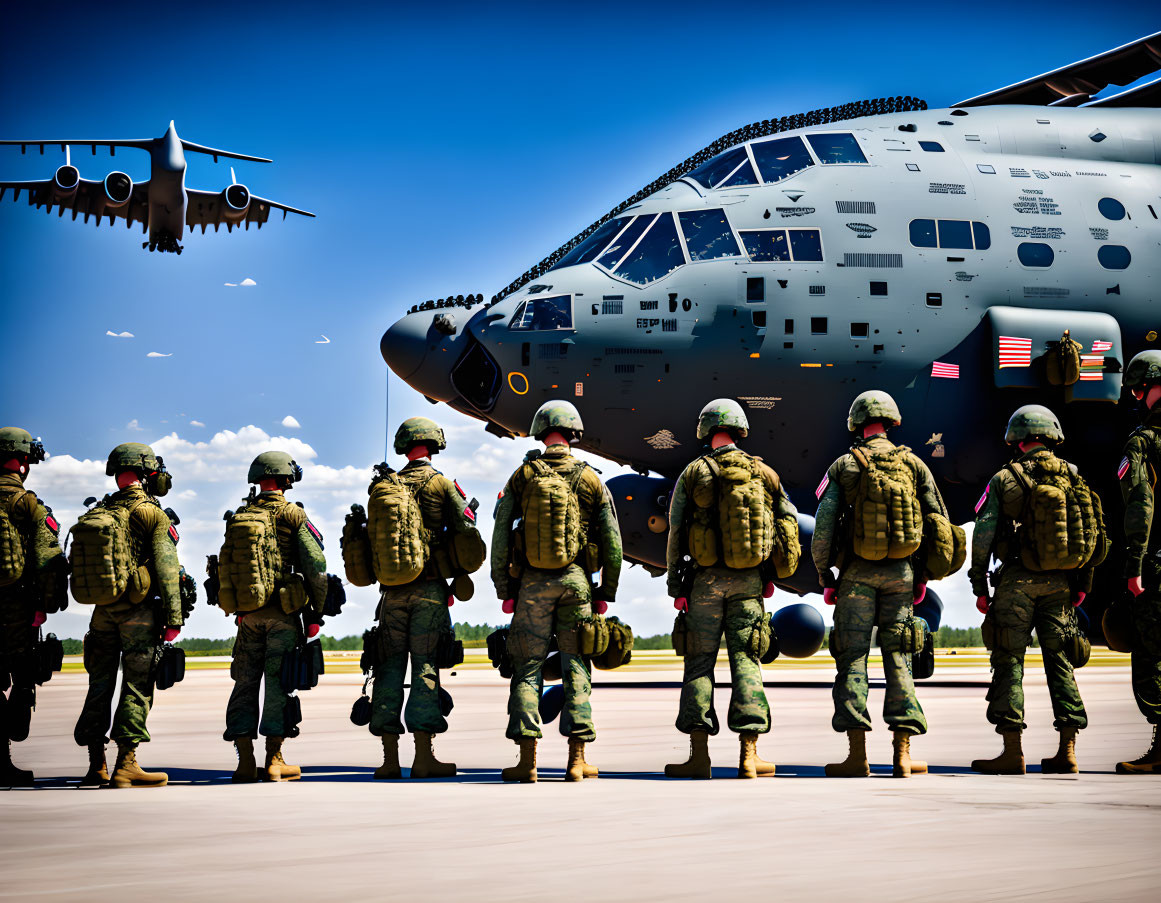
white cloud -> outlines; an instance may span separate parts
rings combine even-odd
[[[238,283],[228,282],[224,283],[225,286],[230,287],[248,287],[255,286],[257,283],[252,278],[246,277]]]
[[[126,429],[130,431],[142,431],[143,428],[140,425],[138,419],[134,418],[126,425]]]
[[[120,338],[133,338],[135,337],[133,333],[125,331],[117,333],[107,329],[106,334],[108,336]]]
[[[203,428],[205,427],[205,423],[198,420],[191,420],[189,425],[194,427]]]
[[[297,429],[301,427],[301,424],[291,415],[286,415],[281,422],[282,426],[289,429]]]
[[[146,354],[147,358],[166,358],[172,356],[172,353],[163,353],[152,351]]]

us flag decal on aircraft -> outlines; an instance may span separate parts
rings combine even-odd
[[[998,351],[999,360],[998,368],[1010,367],[1028,367],[1031,363],[1031,339],[1019,337],[1000,336]]]
[[[931,377],[936,378],[942,378],[959,379],[959,365],[946,363],[935,361],[932,365]]]
[[[1113,343],[1107,340],[1094,340],[1092,346],[1092,352],[1106,352],[1112,349]]]
[[[1098,381],[1103,379],[1104,371],[1104,356],[1101,354],[1081,354],[1081,371],[1078,379],[1085,381]]]

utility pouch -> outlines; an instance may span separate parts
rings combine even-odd
[[[151,586],[151,579],[147,565],[139,565],[130,572],[127,589],[127,598],[134,605],[140,604],[148,597]]]
[[[285,738],[294,738],[299,736],[300,732],[299,726],[302,720],[301,700],[298,696],[292,695],[287,698],[284,709],[283,722],[283,729]]]
[[[928,679],[934,674],[935,666],[934,637],[931,633],[926,633],[921,650],[912,656],[912,674],[915,679]]]
[[[687,635],[686,612],[679,612],[675,619],[671,637],[673,646],[675,653],[678,657],[685,657],[687,650]]]
[[[1080,668],[1088,663],[1091,653],[1091,646],[1090,641],[1078,631],[1066,635],[1063,639],[1063,650],[1066,658],[1074,668]]]
[[[759,662],[762,664],[771,664],[780,656],[780,644],[776,633],[773,626],[773,615],[763,616],[768,628],[769,636],[765,653],[759,656]]]
[[[350,720],[354,725],[362,727],[370,725],[372,710],[372,706],[370,698],[364,693],[354,702],[350,715]]]
[[[282,611],[287,614],[295,614],[307,605],[307,598],[304,575],[297,573],[290,573],[287,577],[285,582],[278,590],[279,601]]]
[[[764,614],[753,623],[749,639],[747,652],[752,659],[759,661],[769,652],[771,631],[768,617]]]
[[[575,628],[576,634],[576,646],[577,652],[581,655],[587,655],[591,656],[594,652],[596,641],[596,634],[595,619],[589,618],[577,623]]]
[[[509,628],[499,628],[488,636],[487,641],[488,656],[494,668],[498,669],[502,678],[509,679],[514,675],[514,666],[513,661],[508,651]]]
[[[37,674],[36,683],[41,685],[48,682],[54,673],[62,670],[64,653],[63,644],[54,633],[49,633],[46,637],[38,640],[36,650]]]
[[[381,627],[377,625],[364,632],[363,637],[363,647],[360,659],[360,670],[367,675],[381,662],[380,655],[380,645]]]
[[[468,601],[473,598],[475,589],[473,582],[469,576],[465,575],[461,575],[453,578],[451,586],[453,597],[460,601]]]
[[[155,685],[157,690],[166,690],[184,679],[185,673],[185,651],[167,642],[159,647],[157,654],[156,675]]]
[[[323,617],[336,617],[341,614],[342,608],[346,601],[346,595],[342,579],[336,574],[327,574],[327,590],[322,613]]]
[[[441,634],[437,644],[436,653],[436,669],[447,669],[455,667],[463,663],[464,659],[464,649],[462,640],[456,639],[453,632],[448,631]]]
[[[610,617],[604,620],[609,633],[609,641],[605,653],[592,657],[591,664],[596,668],[602,670],[611,670],[626,664],[631,660],[634,641],[634,636],[631,628],[616,617]]]

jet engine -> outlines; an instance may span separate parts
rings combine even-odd
[[[114,170],[105,177],[103,184],[106,200],[105,207],[115,209],[124,206],[130,199],[133,189],[133,181],[127,174]]]
[[[66,163],[57,169],[53,178],[53,189],[56,199],[63,200],[70,198],[75,195],[80,181],[78,169],[70,164]]]
[[[247,213],[251,197],[247,188],[243,184],[235,183],[229,186],[222,192],[223,204],[223,218],[230,223],[240,222]]]

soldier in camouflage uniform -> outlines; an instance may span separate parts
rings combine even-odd
[[[1003,739],[1003,751],[996,758],[972,761],[972,769],[987,774],[1024,774],[1026,769],[1021,740],[1024,724],[1023,661],[1035,626],[1040,643],[1054,715],[1054,726],[1060,735],[1057,755],[1042,760],[1043,773],[1076,773],[1075,743],[1078,731],[1087,727],[1087,718],[1070,663],[1059,639],[1076,626],[1075,608],[1091,587],[1092,571],[1032,571],[1021,563],[1021,541],[1016,534],[1016,525],[1025,518],[1025,489],[1007,466],[991,479],[978,505],[972,544],[972,562],[968,575],[980,610],[993,618],[991,664],[993,672],[987,716]],[[1053,447],[1065,438],[1057,417],[1044,406],[1030,405],[1016,410],[1009,422],[1004,440],[1018,451],[1014,460],[1025,468],[1054,457]],[[1001,562],[994,600],[989,601],[988,566],[993,555]]]
[[[326,562],[319,535],[300,504],[287,502],[284,494],[302,477],[302,470],[286,452],[270,451],[259,454],[248,468],[247,482],[258,485],[259,492],[246,501],[248,505],[269,509],[274,515],[282,573],[268,602],[258,609],[236,613],[237,632],[230,672],[235,684],[226,709],[226,728],[222,738],[235,744],[239,764],[231,779],[237,783],[296,780],[301,777],[301,768],[286,763],[281,750],[286,736],[298,736],[297,724],[287,724],[286,713],[289,697],[281,683],[282,658],[297,645],[303,628],[300,613],[306,609],[320,616],[327,594]],[[265,738],[266,758],[260,775],[252,745],[260,733]],[[321,626],[321,617],[313,617],[305,628],[308,638],[313,639]],[[261,718],[259,722],[259,684],[263,685]]]
[[[833,730],[848,734],[849,754],[845,761],[826,765],[825,774],[836,777],[864,777],[870,774],[865,733],[873,728],[866,706],[868,690],[867,665],[873,627],[878,626],[886,686],[883,717],[893,732],[893,774],[898,778],[927,772],[926,762],[910,759],[910,737],[926,733],[927,723],[916,695],[909,654],[903,650],[904,628],[926,591],[926,576],[910,558],[867,560],[854,553],[853,528],[840,533],[839,524],[851,514],[863,471],[855,452],[866,457],[896,449],[885,433],[902,422],[898,406],[888,393],[874,390],[857,395],[848,414],[847,429],[856,435],[851,451],[833,462],[817,492],[820,499],[811,549],[827,604],[836,605],[829,646],[838,670],[833,690],[834,707]],[[922,513],[936,512],[946,517],[948,512],[927,465],[910,452],[903,457]],[[838,580],[831,570],[838,564]]]
[[[1123,774],[1161,774],[1161,612],[1161,530],[1154,522],[1155,486],[1161,473],[1161,350],[1151,349],[1137,354],[1125,370],[1123,384],[1144,406],[1144,422],[1129,439],[1118,472],[1125,507],[1124,526],[1127,544],[1125,574],[1132,599],[1132,686],[1139,709],[1154,729],[1150,748],[1138,759],[1118,763],[1117,772]]]
[[[370,733],[382,739],[384,762],[374,773],[375,779],[399,779],[402,775],[397,745],[405,724],[415,738],[415,756],[409,773],[413,779],[451,777],[456,774],[456,765],[435,759],[433,737],[446,731],[449,726],[440,706],[440,681],[437,652],[441,639],[454,634],[449,608],[454,602],[445,578],[441,576],[439,563],[454,534],[473,534],[478,537],[474,510],[468,507],[467,498],[458,483],[434,469],[431,458],[447,447],[443,430],[429,418],[417,417],[402,422],[394,438],[394,452],[407,457],[409,462],[397,473],[414,495],[423,517],[423,527],[432,538],[430,559],[419,577],[406,585],[381,587],[381,598],[377,613],[379,646],[374,659]],[[410,691],[404,708],[404,687],[410,657]]]
[[[719,721],[713,704],[714,668],[724,634],[731,672],[731,695],[727,718],[728,728],[740,735],[739,779],[775,774],[775,766],[758,757],[757,738],[770,730],[771,720],[760,664],[751,642],[752,635],[768,621],[763,600],[767,588],[758,568],[734,569],[724,565],[703,568],[686,564],[688,520],[693,510],[696,485],[713,486],[717,476],[709,461],[738,450],[737,443],[748,435],[748,421],[739,403],[732,399],[716,399],[705,406],[698,418],[697,437],[706,444],[707,454],[689,464],[675,485],[670,507],[667,555],[667,587],[677,609],[685,613],[686,635],[683,682],[675,727],[690,737],[690,759],[665,766],[666,776],[709,780],[712,774],[707,738],[718,733]],[[797,515],[773,470],[758,460],[759,470],[773,504],[774,517]],[[707,509],[707,517],[716,523],[719,514],[716,507]]]
[[[38,629],[47,615],[67,607],[67,565],[58,543],[59,526],[51,511],[24,485],[30,466],[45,459],[43,446],[22,428],[0,427],[0,506],[13,532],[10,537],[19,543],[23,561],[15,560],[15,549],[4,544],[3,583],[0,587],[0,786],[33,786],[33,772],[14,767],[11,758],[11,742],[25,739],[35,700],[35,682],[32,655]],[[3,694],[11,686],[10,695]]]
[[[507,737],[520,745],[519,763],[502,771],[504,781],[535,782],[537,740],[542,737],[539,708],[543,680],[542,670],[553,634],[558,638],[565,700],[560,725],[561,733],[568,737],[569,751],[566,781],[578,781],[597,776],[597,769],[585,762],[584,747],[596,738],[590,703],[591,673],[589,661],[578,652],[577,625],[615,600],[622,558],[620,531],[611,497],[594,470],[570,454],[570,444],[582,438],[583,425],[577,408],[565,401],[550,401],[538,408],[528,434],[546,445],[544,452],[530,452],[524,464],[510,477],[497,504],[490,557],[493,584],[506,612],[514,612],[507,646],[515,667],[510,690]],[[529,566],[518,548],[513,548],[513,522],[522,515],[522,496],[536,473],[534,464],[538,458],[573,485],[579,506],[581,551],[576,561],[559,571],[543,571]],[[594,590],[585,569],[601,572],[601,584]]]
[[[145,724],[153,701],[155,685],[154,655],[160,640],[175,640],[184,621],[180,593],[180,565],[176,551],[177,533],[155,496],[167,494],[171,481],[160,460],[148,445],[127,442],[116,447],[107,460],[106,474],[116,479],[118,490],[104,499],[102,504],[129,509],[130,551],[135,567],[145,567],[149,574],[149,584],[162,600],[159,608],[155,607],[152,593],[135,604],[128,588],[118,601],[95,607],[84,643],[84,664],[89,676],[88,693],[74,731],[75,743],[88,749],[90,766],[80,785],[84,786],[143,787],[165,785],[167,774],[144,772],[136,761],[136,746],[151,739]],[[110,779],[104,752],[107,734],[118,746],[117,764]],[[109,722],[119,665],[122,673],[121,694]]]

